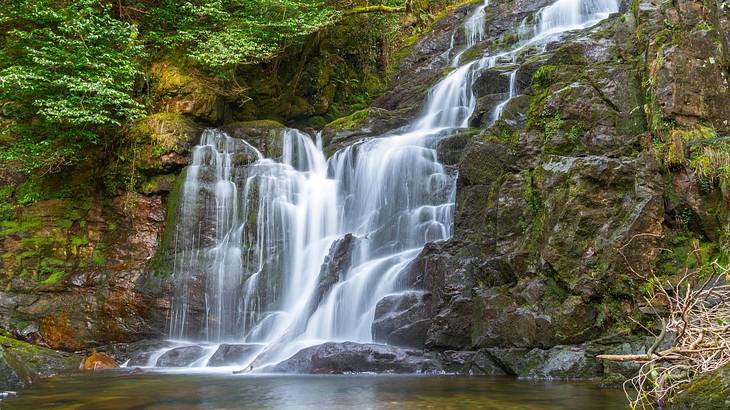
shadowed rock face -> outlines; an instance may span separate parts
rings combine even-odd
[[[440,366],[436,360],[419,350],[410,350],[389,346],[373,344],[360,344],[351,342],[337,343],[332,342],[303,349],[290,358],[274,366],[263,370],[265,372],[311,374],[328,374],[361,373],[373,372],[378,373],[434,373],[441,370]]]

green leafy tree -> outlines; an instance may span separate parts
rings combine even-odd
[[[133,96],[135,78],[138,73],[138,58],[142,53],[135,26],[115,19],[110,15],[110,7],[97,0],[77,0],[65,2],[45,0],[3,0],[0,12],[0,27],[5,33],[0,44],[0,102],[2,106],[2,133],[6,142],[10,140],[12,144],[0,150],[0,160],[23,160],[29,168],[47,167],[51,168],[73,162],[75,154],[86,145],[99,142],[101,137],[127,121],[140,117],[143,113],[143,107]]]
[[[340,13],[328,6],[321,0],[195,0],[187,1],[163,0],[159,6],[151,8],[148,20],[148,38],[159,47],[171,49],[180,48],[187,50],[188,55],[204,66],[213,69],[227,69],[239,64],[255,63],[271,59],[287,45],[299,42],[309,35],[332,23]]]

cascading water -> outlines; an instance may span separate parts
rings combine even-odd
[[[459,65],[464,51],[484,39],[487,2],[477,7],[464,24],[467,46],[451,62],[458,67],[431,89],[421,115],[408,126],[388,136],[354,143],[326,159],[320,141],[293,129],[282,132],[280,160],[269,159],[243,140],[232,138],[217,130],[207,130],[193,152],[192,164],[187,168],[176,238],[175,276],[177,285],[170,324],[171,339],[257,344],[256,352],[232,364],[241,365],[273,363],[287,358],[303,347],[326,341],[372,342],[371,328],[377,303],[386,296],[406,290],[398,275],[427,243],[451,237],[455,194],[455,176],[440,165],[434,147],[437,141],[457,129],[467,127],[477,104],[471,86],[480,72],[506,60],[515,63],[517,54],[527,46],[545,44],[547,39],[566,31],[590,26],[618,9],[616,0],[560,0],[540,11],[532,28],[521,28],[534,34],[512,50]],[[350,262],[334,283],[323,289],[321,274],[330,249],[349,234],[352,242]],[[509,98],[496,109],[496,120],[506,104],[517,92],[515,68],[511,73]],[[192,321],[190,313],[196,306],[204,311],[203,320]],[[195,366],[205,366],[215,350],[209,348]]]
[[[467,19],[464,24],[464,32],[466,39],[465,47],[455,56],[451,63],[454,68],[459,66],[462,55],[467,51],[483,40],[486,32],[486,25],[485,21],[486,15],[486,9],[489,5],[489,0],[485,0],[483,4],[479,5]],[[452,35],[450,51],[453,47],[454,35]]]

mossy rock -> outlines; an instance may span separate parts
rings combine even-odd
[[[364,109],[355,112],[345,117],[339,118],[333,121],[326,125],[327,128],[334,128],[340,130],[349,130],[354,129],[364,124],[369,114],[369,109]]]
[[[198,118],[212,124],[219,123],[224,117],[225,105],[221,96],[217,94],[215,85],[210,83],[209,79],[197,75],[168,62],[159,62],[152,65],[153,85],[153,92],[159,99],[162,111],[184,114]]]
[[[133,162],[139,170],[152,175],[167,173],[178,170],[187,164],[189,151],[199,137],[200,129],[192,119],[181,114],[167,112],[154,114],[136,123],[130,131],[129,136],[132,143],[127,152],[122,154],[129,161]]]
[[[258,120],[254,121],[246,121],[230,123],[221,128],[231,137],[243,139],[254,147],[267,158],[277,158],[281,156],[283,151],[281,136],[283,131],[286,127],[282,124],[274,120]]]
[[[726,366],[722,368],[704,375],[687,385],[671,402],[669,408],[679,410],[688,410],[692,409],[705,410],[718,410],[730,408],[730,366]]]
[[[82,358],[73,354],[52,350],[15,339],[6,331],[0,329],[0,390],[16,390],[30,384],[59,373],[77,370]]]

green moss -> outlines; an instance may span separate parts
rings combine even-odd
[[[678,395],[670,400],[672,408],[683,409],[712,410],[718,410],[730,408],[730,366],[726,366],[713,372],[702,375],[688,385],[682,386],[681,391]]]
[[[40,283],[43,285],[52,285],[56,283],[60,280],[65,276],[65,272],[61,271],[57,271],[55,272],[54,272],[44,280]]]
[[[326,127],[330,127],[343,130],[352,129],[357,127],[362,124],[364,120],[368,117],[369,113],[369,109],[362,109],[364,110],[357,111],[348,116],[338,119],[329,123]]]
[[[92,264],[95,266],[102,266],[106,264],[106,259],[104,255],[103,254],[103,250],[98,247],[99,248],[95,249],[92,255]]]
[[[532,78],[532,82],[531,83],[533,88],[536,92],[540,92],[549,88],[556,80],[556,76],[558,69],[558,67],[554,65],[543,65],[536,71]]]
[[[84,246],[88,244],[89,242],[88,238],[84,235],[71,235],[69,239],[71,244],[75,247]]]
[[[241,128],[258,128],[273,129],[284,128],[284,125],[277,121],[273,120],[264,119],[262,120],[247,121],[238,123]]]
[[[176,230],[181,194],[182,196],[184,182],[186,178],[186,169],[176,179],[170,192],[167,198],[167,217],[162,240],[154,256],[151,260],[149,266],[152,272],[158,275],[169,275],[173,273],[173,262],[177,230]]]

